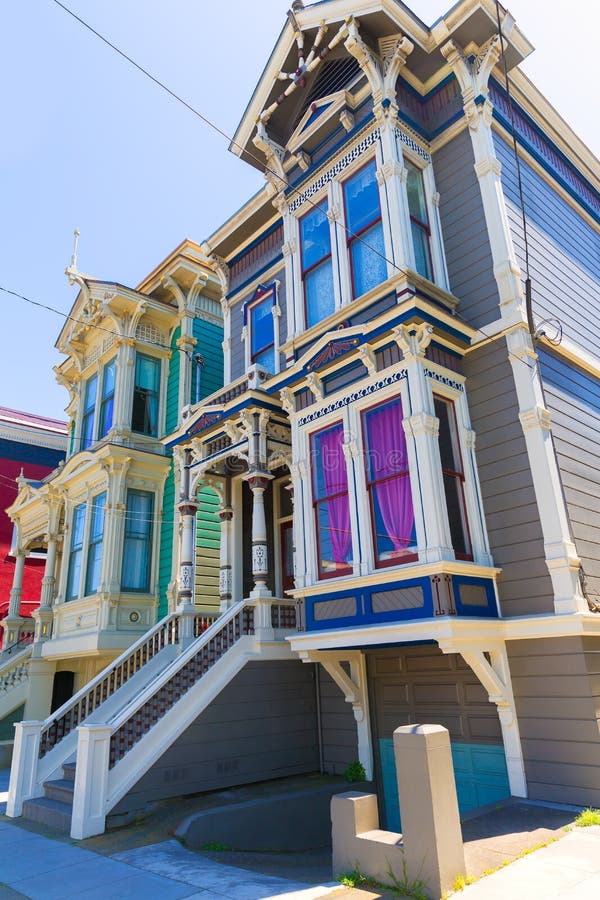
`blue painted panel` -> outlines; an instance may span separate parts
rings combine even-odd
[[[459,810],[461,815],[473,809],[511,797],[503,745],[486,745],[451,742],[451,747]],[[380,759],[387,829],[396,832],[401,832],[401,822],[393,744],[393,738],[379,739]]]

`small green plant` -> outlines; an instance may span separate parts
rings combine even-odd
[[[209,842],[204,844],[202,848],[205,851],[219,852],[223,852],[231,850],[232,848],[224,844],[216,842]]]
[[[358,761],[353,761],[344,772],[343,776],[347,782],[352,783],[366,781],[366,774],[364,766]]]
[[[391,883],[392,890],[398,893],[400,897],[407,898],[411,898],[411,900],[430,900],[430,896],[427,892],[427,884],[419,878],[409,880],[407,870],[406,862],[403,858],[402,867],[402,879],[398,879],[393,872],[388,859],[388,866],[387,873]]]
[[[339,875],[337,879],[343,886],[353,888],[363,885],[367,882],[367,878],[356,868],[350,872]]]
[[[600,810],[589,808],[587,808],[580,813],[575,820],[574,824],[579,827],[586,827],[594,825],[600,825]]]

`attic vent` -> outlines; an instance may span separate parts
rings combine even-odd
[[[196,310],[199,312],[205,312],[216,318],[222,319],[222,311],[220,303],[213,299],[200,295],[196,301]]]
[[[294,126],[295,128],[306,111],[313,102],[343,89],[361,73],[360,65],[356,59],[352,57],[325,61],[312,87],[308,93],[298,113]]]
[[[155,325],[148,323],[139,323],[136,328],[136,338],[141,341],[148,343],[157,344],[164,347],[167,346],[167,342],[166,338],[160,330]]]

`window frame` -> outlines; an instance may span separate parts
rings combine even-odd
[[[407,204],[409,216],[409,223],[410,227],[409,231],[412,243],[412,249],[415,260],[415,272],[433,283],[436,281],[436,276],[432,248],[432,233],[430,217],[430,212],[428,206],[428,193],[425,181],[425,170],[414,162],[408,155],[403,154],[403,158],[404,166],[407,170]],[[425,221],[421,220],[411,211],[408,190],[408,167],[418,174],[422,196],[422,202],[426,218]],[[413,225],[419,229],[425,234],[426,240],[427,258],[429,266],[429,276],[418,271],[415,252],[415,243],[413,235]]]
[[[97,502],[98,498],[105,497],[102,506],[102,529],[98,539],[94,544],[103,544],[106,516],[107,487],[103,487],[97,494],[93,494],[77,503],[73,508],[70,519],[71,539],[69,543],[69,551],[66,566],[64,596],[65,602],[71,602],[80,600],[98,593],[97,589],[88,593],[88,573],[90,554],[90,536],[94,507]],[[74,542],[74,527],[78,511],[83,509],[83,520],[81,536],[81,546],[75,549],[80,555],[80,568],[77,587],[76,591],[68,590],[72,577]],[[102,557],[100,563],[100,578],[102,570]],[[101,579],[97,585],[101,587]]]
[[[340,418],[335,418],[318,428],[310,430],[306,435],[309,449],[310,469],[310,503],[312,511],[312,521],[315,527],[315,535],[316,539],[314,543],[317,582],[351,575],[354,571],[355,563],[353,518],[352,513],[352,497],[350,491],[350,479],[348,475],[348,468],[346,458],[344,453],[344,463],[346,474],[347,492],[350,520],[351,545],[350,550],[352,558],[350,563],[330,572],[322,571],[321,566],[321,538],[318,517],[318,508],[320,504],[327,503],[338,497],[343,496],[343,491],[316,499],[315,482],[316,471],[314,462],[317,457],[313,447],[316,436],[326,431],[330,431],[337,427],[342,428],[342,437],[345,438],[345,430],[344,415]]]
[[[102,366],[102,373],[101,384],[99,380],[98,390],[99,396],[98,412],[97,439],[101,440],[106,437],[113,426],[114,416],[114,405],[116,390],[116,380],[117,372],[116,357],[113,357]],[[112,390],[109,394],[105,394],[106,376],[107,370],[112,366],[114,370],[113,385]],[[108,429],[105,428],[105,411],[110,399],[113,403],[111,419],[111,423]]]
[[[298,217],[299,273],[301,285],[303,317],[305,330],[315,327],[319,322],[309,323],[309,310],[306,287],[306,278],[327,260],[331,260],[331,285],[333,300],[333,308],[329,316],[337,310],[337,304],[335,284],[336,284],[334,265],[334,243],[331,232],[331,225],[328,214],[331,207],[330,197],[326,194],[319,200],[314,201],[309,208]],[[314,214],[316,208],[320,209],[327,221],[329,244],[329,253],[320,258],[305,269],[303,262],[303,250],[305,242],[303,238],[302,223],[309,215]]]
[[[152,578],[154,568],[154,546],[156,533],[155,524],[156,495],[155,491],[128,486],[126,491],[124,523],[121,560],[120,588],[122,593],[135,594],[151,594]],[[144,540],[147,550],[146,578],[144,587],[132,587],[126,585],[124,579],[125,553],[128,536],[128,524],[131,518],[129,512],[129,498],[131,494],[145,495],[151,498],[150,511],[146,521],[148,526]],[[138,540],[138,538],[130,536],[129,540]]]
[[[99,382],[100,382],[98,369],[95,369],[84,382],[83,401],[81,412],[80,427],[79,446],[80,452],[89,449],[96,442],[97,419],[96,415],[98,396]],[[90,392],[90,384],[95,381],[94,395],[93,400],[89,408],[87,407],[88,395]],[[86,423],[91,420],[91,429],[88,443],[85,433],[86,429]]]
[[[455,402],[452,398],[433,390],[433,402],[438,401],[450,408],[448,412],[448,419],[452,448],[455,461],[458,459],[461,469],[457,470],[445,467],[440,455],[442,479],[446,476],[453,478],[458,484],[458,489],[457,493],[464,541],[470,552],[457,551],[452,544],[456,560],[474,561],[474,550],[470,524],[469,506],[467,500],[465,486],[466,482],[465,469]],[[451,540],[452,537],[447,494],[444,488],[444,501],[445,501]]]
[[[379,285],[373,285],[361,294],[356,294],[356,282],[353,261],[352,246],[358,241],[362,241],[362,235],[371,229],[379,222],[382,230],[382,238],[384,245],[384,263],[386,270],[385,278],[377,284],[382,284],[389,276],[385,251],[385,238],[382,201],[379,184],[377,178],[378,162],[377,157],[374,153],[368,160],[362,162],[343,178],[340,182],[343,210],[343,221],[345,233],[345,249],[351,292],[349,303],[363,296]],[[374,168],[374,180],[378,199],[379,215],[360,228],[357,232],[352,232],[349,224],[348,207],[346,196],[346,185],[356,177],[365,169],[372,164]]]
[[[360,420],[361,447],[363,462],[363,470],[368,501],[373,567],[378,569],[418,562],[419,558],[418,550],[417,519],[414,507],[414,497],[411,480],[411,469],[409,455],[409,443],[405,436],[407,469],[378,479],[370,480],[368,463],[369,445],[366,418],[371,411],[399,401],[405,419],[403,398],[401,390],[394,394],[357,410]],[[400,557],[391,557],[387,559],[379,559],[377,544],[377,535],[375,515],[373,487],[399,477],[408,478],[411,491],[411,500],[413,507],[413,528],[415,532],[415,552],[407,553]]]
[[[100,555],[100,566],[98,574],[98,584],[94,590],[89,590],[90,564],[92,557],[91,550],[99,545],[102,546],[104,537],[105,515],[107,499],[107,491],[105,490],[90,499],[88,506],[87,517],[89,517],[88,536],[86,550],[84,581],[84,592],[83,596],[90,596],[96,594],[101,584],[102,566],[102,552]],[[93,540],[94,511],[101,509],[101,528],[99,533]],[[100,498],[103,498],[101,505],[99,503]]]
[[[142,352],[136,349],[134,365],[134,369],[133,390],[131,398],[131,429],[134,434],[157,440],[161,429],[161,397],[163,381],[162,362],[162,358],[146,352]],[[150,392],[145,388],[140,388],[140,390],[147,391],[146,401],[149,395],[155,395],[156,399],[156,420],[155,433],[143,430],[139,430],[134,427],[134,411],[136,399],[136,387],[137,365],[138,359],[150,360],[156,367],[158,379],[156,391]]]

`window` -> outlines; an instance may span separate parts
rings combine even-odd
[[[360,296],[387,279],[387,270],[378,186],[376,178],[376,165],[374,159],[343,183],[343,188],[346,223],[348,231],[348,248],[352,281],[353,299]]]
[[[158,432],[158,409],[160,370],[160,360],[139,354],[136,357],[134,391],[132,415],[132,431],[156,437]]]
[[[150,588],[151,561],[152,522],[154,506],[154,495],[148,492],[130,489],[127,493],[121,586],[123,591],[133,591],[148,592]]]
[[[104,509],[106,502],[106,493],[101,493],[92,500],[90,515],[91,519],[90,530],[87,554],[87,559],[85,589],[85,596],[95,593],[99,587],[100,581],[104,523]]]
[[[85,388],[83,413],[81,423],[81,430],[80,449],[84,450],[91,446],[94,440],[94,424],[98,379],[97,373],[87,381]]]
[[[397,565],[417,558],[414,514],[405,435],[403,427],[403,413],[401,400],[400,398],[376,406],[363,412],[362,420],[367,488],[369,496],[375,560],[378,566]]]
[[[343,426],[340,422],[327,429],[322,430],[311,435],[311,450],[313,485],[313,502],[317,535],[317,546],[319,573],[320,578],[332,577],[350,572],[352,568],[352,539],[346,465],[343,449]]]
[[[247,308],[250,333],[250,363],[261,365],[271,373],[275,373],[275,344],[273,310],[274,300],[274,293],[270,290],[266,297],[258,299]]]
[[[320,207],[314,208],[300,220],[301,250],[301,266],[304,294],[306,325],[307,329],[334,313],[335,306],[330,230],[327,215],[327,204],[323,203]]]
[[[66,600],[76,599],[79,595],[79,589],[81,577],[86,508],[86,504],[79,504],[73,511],[71,544],[68,570],[66,592]]]
[[[106,493],[104,492],[94,497],[88,504],[82,503],[74,508],[71,527],[72,531],[65,596],[66,601],[95,593],[99,587],[103,541],[104,519],[104,510],[106,502]],[[88,527],[88,539],[86,547],[86,523]],[[85,584],[82,583],[82,574],[85,570]]]
[[[453,402],[435,395],[434,399],[435,413],[439,421],[439,443],[444,486],[452,544],[457,558],[464,559],[472,559],[470,540],[464,493],[464,475],[458,437],[458,432]]]
[[[409,161],[405,159],[405,164],[407,172],[407,188],[412,238],[415,257],[415,265],[417,273],[428,279],[433,281],[433,275],[430,246],[430,230],[425,199],[425,195],[422,172]]]
[[[103,369],[102,390],[100,404],[99,429],[98,438],[101,439],[107,435],[112,426],[113,420],[114,399],[115,387],[115,374],[116,370],[115,361],[113,358]]]

